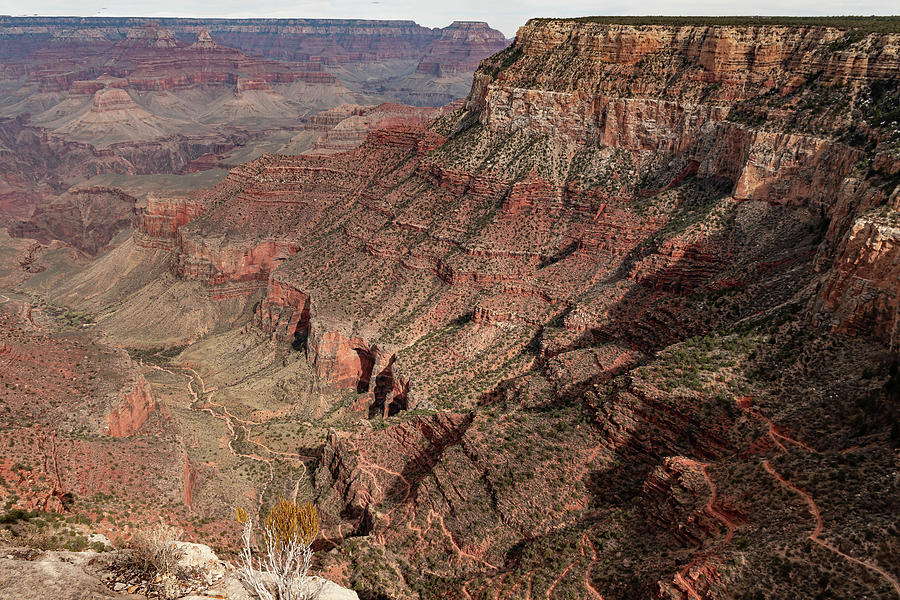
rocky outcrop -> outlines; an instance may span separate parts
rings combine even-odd
[[[177,270],[180,276],[203,281],[211,285],[219,285],[238,282],[255,281],[265,282],[269,273],[277,263],[297,252],[298,244],[273,240],[266,240],[241,248],[217,246],[197,243],[196,239],[182,237],[179,241],[181,253],[178,258]]]
[[[65,552],[38,553],[37,557],[29,560],[20,553],[10,554],[6,550],[0,560],[0,578],[4,583],[0,588],[0,600],[85,600],[89,598],[106,599],[119,598],[138,600],[145,597],[132,594],[122,594],[105,587],[100,578],[85,572],[85,564],[96,555]]]
[[[707,465],[685,457],[668,457],[649,474],[641,490],[641,509],[646,516],[647,522],[673,536],[677,543],[687,547],[701,545],[704,539],[718,535],[722,526],[723,509],[720,505],[722,499],[717,497],[715,488],[710,487],[712,482],[707,471]],[[740,523],[743,519],[731,509],[729,523]]]
[[[130,562],[126,552],[115,550],[101,555],[95,552],[41,551],[29,548],[3,548],[0,560],[0,577],[4,584],[0,589],[0,600],[77,600],[119,598],[127,600],[145,599],[148,591],[145,581],[138,579],[120,580],[122,571],[128,571]],[[232,565],[223,561],[206,545],[180,541],[174,541],[180,557],[172,569],[179,574],[174,585],[168,591],[171,598],[179,600],[198,600],[202,598],[228,598],[234,600],[250,600],[253,596],[245,589]],[[312,576],[301,584],[304,589],[317,590],[320,600],[358,600],[357,593],[322,577]]]
[[[141,216],[140,235],[135,240],[141,245],[148,247],[174,247],[177,237],[178,228],[204,213],[206,207],[199,199],[180,197],[161,197],[155,194],[150,194],[147,198],[147,204]]]
[[[151,388],[143,376],[139,376],[138,380],[134,385],[133,390],[125,394],[120,404],[106,415],[106,433],[113,437],[128,437],[138,432],[156,408],[156,402],[153,396]]]
[[[254,325],[261,329],[270,333],[274,339],[281,343],[292,344],[299,348],[305,346],[309,336],[310,326],[310,297],[301,291],[275,279],[269,279],[266,296],[259,306],[254,316]]]
[[[881,215],[864,215],[856,220],[839,248],[834,269],[822,293],[825,308],[833,312],[836,326],[841,331],[853,334],[872,332],[895,348],[900,340],[900,218],[898,211],[888,208]]]
[[[395,371],[396,352],[373,345],[361,334],[348,333],[342,323],[329,321],[316,314],[309,295],[278,279],[270,278],[265,298],[259,304],[253,317],[253,325],[271,335],[273,340],[283,347],[304,351],[308,362],[320,384],[336,390],[355,390],[360,396],[353,405],[353,410],[388,416],[409,408],[409,382]]]
[[[387,492],[402,485],[407,498],[415,491],[411,482],[426,476],[447,448],[459,444],[472,420],[468,415],[443,414],[430,417],[418,417],[406,423],[381,432],[374,432],[368,435],[364,446],[361,440],[330,430],[326,439],[321,460],[321,466],[316,473],[316,485],[326,505],[346,511],[356,519],[349,529],[366,535],[373,524],[370,511],[385,501]],[[387,468],[373,472],[371,464],[379,464]],[[342,535],[343,529],[339,529],[333,534]]]
[[[437,109],[413,107],[389,103],[370,107],[346,105],[316,115],[305,123],[305,130],[322,132],[307,154],[327,154],[351,150],[361,145],[371,131],[420,124],[437,116],[441,111]]]
[[[17,223],[8,229],[11,236],[35,239],[46,243],[52,240],[62,240],[89,254],[95,254],[122,231],[136,226],[139,218],[138,199],[120,190],[103,186],[92,186],[81,188],[72,188],[63,195],[38,204],[27,221]]]

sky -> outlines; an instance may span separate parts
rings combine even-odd
[[[756,0],[752,2],[729,0],[645,0],[639,4],[625,0],[606,2],[578,0],[286,0],[128,0],[0,0],[0,14],[33,15],[184,17],[334,18],[409,19],[427,27],[443,27],[455,20],[472,20],[485,21],[511,38],[519,27],[530,17],[563,17],[597,15],[795,15],[800,16],[823,15],[883,15],[900,13],[900,5],[894,0]]]

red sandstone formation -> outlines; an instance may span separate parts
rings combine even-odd
[[[193,491],[196,484],[196,472],[192,467],[189,461],[187,454],[185,454],[184,461],[184,473],[183,477],[184,481],[184,503],[189,509],[193,509]]]
[[[147,420],[156,406],[149,384],[141,376],[131,392],[125,394],[122,403],[106,416],[108,434],[113,437],[127,437],[137,432]]]
[[[317,114],[305,123],[305,130],[322,132],[311,149],[306,151],[307,154],[326,154],[351,150],[362,144],[369,133],[375,130],[399,127],[421,123],[435,117],[443,111],[437,109],[421,108],[389,103],[369,107],[363,106],[345,105]]]
[[[154,246],[161,243],[165,247],[171,247],[177,239],[178,228],[202,214],[206,208],[202,201],[198,199],[179,197],[160,197],[156,195],[148,195],[147,204],[141,218],[139,243],[148,246]]]
[[[839,330],[856,333],[872,330],[895,349],[900,341],[900,295],[897,284],[900,279],[900,221],[897,217],[897,208],[888,208],[879,214],[864,215],[856,220],[838,250],[834,271],[823,293],[824,306],[834,313]]]

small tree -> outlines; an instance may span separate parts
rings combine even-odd
[[[270,509],[262,521],[259,555],[255,558],[253,551],[253,521],[245,509],[237,508],[237,519],[244,527],[242,537],[242,547],[239,559],[238,573],[260,600],[310,600],[318,597],[318,590],[308,578],[312,557],[312,544],[319,532],[319,519],[317,509],[309,502],[299,505],[282,497]]]

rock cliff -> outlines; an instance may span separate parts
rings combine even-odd
[[[896,99],[898,35],[808,26],[644,26],[536,20],[521,29],[513,46],[481,63],[465,107],[421,127],[395,127],[371,133],[360,149],[327,158],[266,156],[235,171],[205,199],[212,208],[180,230],[179,257],[183,275],[213,285],[246,279],[269,280],[253,323],[277,343],[304,351],[319,382],[357,394],[349,410],[368,409],[370,417],[413,409],[438,414],[392,422],[383,431],[329,435],[317,479],[324,506],[335,506],[329,538],[351,553],[383,547],[394,553],[401,572],[426,564],[434,575],[465,583],[443,587],[408,574],[389,589],[503,593],[518,576],[549,596],[566,589],[626,598],[634,590],[657,590],[660,597],[723,597],[746,576],[731,564],[735,530],[777,526],[746,490],[756,486],[733,470],[771,465],[764,456],[807,446],[773,424],[767,450],[752,432],[779,404],[769,390],[765,412],[742,412],[722,378],[724,354],[694,355],[694,340],[734,350],[747,372],[762,368],[773,378],[788,377],[789,362],[777,367],[737,347],[759,343],[734,332],[771,318],[793,319],[834,344],[872,351],[896,339],[896,184],[891,147],[895,126],[881,115]],[[564,473],[545,471],[520,433],[544,427],[528,410],[549,411],[568,432],[548,459]],[[691,550],[683,561],[641,556],[656,534]],[[555,544],[574,546],[570,564],[541,563],[536,554]],[[623,581],[621,569],[599,566],[602,553],[623,558],[619,566],[643,565]],[[612,506],[628,507],[625,521],[591,516]],[[819,426],[828,421],[817,393],[808,406]],[[845,406],[854,406],[867,391],[842,391]],[[796,342],[795,332],[777,330],[778,348]],[[599,492],[609,477],[620,478],[612,499]],[[871,582],[882,593],[895,585],[889,574]],[[807,372],[795,385],[814,387],[816,378]],[[581,425],[575,415],[586,409],[591,425]],[[511,465],[530,464],[535,477]],[[810,426],[782,416],[801,431]]]

